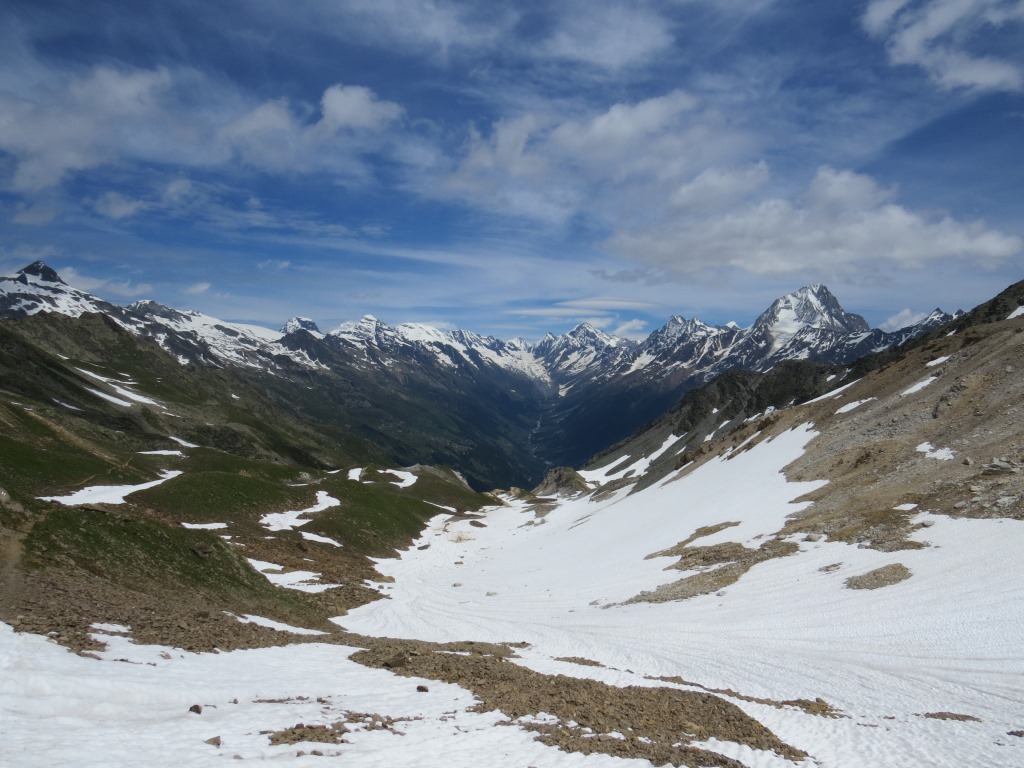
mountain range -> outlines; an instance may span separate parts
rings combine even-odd
[[[870,328],[861,316],[845,311],[825,285],[811,285],[775,300],[748,329],[732,323],[719,327],[676,315],[640,342],[610,336],[587,323],[532,343],[522,339],[502,340],[463,330],[442,330],[414,322],[391,326],[369,315],[323,334],[311,318],[293,317],[277,332],[258,326],[227,322],[193,311],[183,311],[145,300],[121,307],[70,286],[47,264],[38,261],[0,280],[0,318],[12,319],[43,313],[105,316],[127,333],[158,345],[185,367],[226,368],[288,401],[381,446],[400,461],[448,464],[462,471],[476,488],[532,486],[550,466],[576,466],[665,411],[689,390],[728,370],[767,371],[786,359],[842,365],[925,333],[957,317],[937,310],[918,323],[891,333]]]

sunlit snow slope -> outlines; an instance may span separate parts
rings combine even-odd
[[[828,766],[899,765],[1024,765],[1024,748],[1007,732],[1024,724],[1024,666],[1020,657],[1024,603],[1007,570],[1017,561],[1024,523],[1012,520],[958,520],[922,512],[917,519],[931,523],[913,536],[932,545],[920,550],[883,552],[795,536],[799,553],[757,564],[736,583],[714,593],[674,602],[619,604],[641,592],[690,574],[666,568],[677,558],[646,556],[694,536],[701,527],[738,523],[698,539],[700,546],[733,541],[754,549],[802,505],[793,501],[819,484],[787,482],[780,470],[798,456],[815,432],[807,424],[629,496],[627,488],[600,502],[585,498],[565,501],[541,515],[519,501],[487,514],[484,527],[441,516],[400,560],[381,561],[378,569],[396,581],[382,586],[391,599],[367,605],[337,620],[348,629],[369,634],[447,640],[527,641],[523,662],[539,671],[591,676],[617,684],[650,684],[645,677],[676,677],[706,687],[774,701],[823,698],[846,716],[834,719],[740,699],[736,703],[783,738]],[[896,562],[907,565],[914,577],[880,590],[845,589],[845,579]],[[564,663],[559,657],[581,657],[603,663],[605,668]],[[951,712],[978,720],[949,720],[923,715]]]

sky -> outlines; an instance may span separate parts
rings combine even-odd
[[[586,322],[624,337],[641,338],[674,315],[749,325],[773,299],[809,283],[826,283],[846,308],[889,330],[935,309],[969,309],[1024,276],[1024,0],[878,0],[832,4],[805,0],[559,0],[483,3],[460,0],[166,0],[125,4],[106,0],[7,0],[0,9],[0,272],[7,274],[41,258],[73,285],[120,304],[146,298],[232,320],[278,327],[292,315],[311,317],[325,330],[370,313],[391,324],[415,322],[530,340]]]

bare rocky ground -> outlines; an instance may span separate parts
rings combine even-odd
[[[811,420],[819,432],[803,456],[786,469],[791,480],[829,480],[805,499],[814,503],[756,549],[739,545],[700,546],[700,539],[716,530],[702,531],[662,553],[679,557],[678,568],[691,574],[678,582],[634,599],[676,600],[716,591],[748,574],[758,563],[797,551],[794,540],[832,540],[890,552],[925,546],[907,537],[916,529],[911,520],[919,510],[951,516],[1024,519],[1024,454],[1020,429],[1024,416],[1024,319],[975,327],[935,341],[887,367],[869,374],[836,397],[784,410],[745,425],[713,444],[686,471],[749,440],[748,446]],[[363,585],[368,578],[379,580],[366,561],[292,542],[246,540],[246,555],[296,568],[315,567],[327,582],[345,585],[319,595],[301,596],[300,616],[252,605],[253,612],[331,633],[317,638],[295,637],[251,624],[244,624],[191,594],[170,592],[158,596],[113,585],[71,562],[36,571],[19,567],[20,538],[16,525],[0,535],[0,617],[20,631],[44,634],[84,655],[100,646],[88,629],[95,621],[130,625],[135,642],[165,644],[197,652],[278,645],[288,642],[333,642],[367,649],[355,655],[357,661],[405,675],[456,683],[474,692],[481,710],[501,709],[512,722],[547,712],[557,719],[540,724],[516,723],[535,730],[542,741],[564,750],[647,758],[656,764],[737,766],[736,762],[687,744],[712,737],[774,751],[792,760],[803,757],[729,701],[749,698],[730,690],[682,690],[677,686],[701,687],[688,681],[667,680],[672,687],[616,687],[580,678],[539,674],[512,662],[516,648],[470,642],[446,645],[352,635],[325,620],[383,595]],[[849,588],[881,588],[914,575],[902,565],[849,580]],[[827,717],[837,715],[825,701],[811,702],[765,702]],[[344,722],[313,733],[327,745],[344,738]],[[294,728],[267,736],[291,744],[309,729],[298,723]],[[951,460],[941,460],[918,448],[924,444],[954,452]],[[915,392],[906,391],[931,376],[936,380]],[[836,410],[861,399],[868,401],[841,414]],[[964,717],[953,713],[924,713],[922,717]],[[0,495],[13,520],[19,513]],[[930,367],[925,364],[943,357],[950,359]]]

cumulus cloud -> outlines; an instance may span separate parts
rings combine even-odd
[[[979,266],[996,266],[1024,251],[1024,238],[989,228],[981,221],[965,222],[909,209],[895,202],[895,190],[881,187],[869,176],[822,166],[811,183],[801,204],[774,196],[725,209],[711,215],[669,217],[653,227],[618,232],[607,241],[611,248],[622,256],[684,275],[704,274],[709,270],[732,268],[760,276],[808,273],[849,275],[873,265],[883,264],[913,269],[946,259],[970,259]]]
[[[1018,64],[999,55],[981,54],[971,50],[971,38],[983,37],[988,39],[995,28],[1024,22],[1024,3],[1019,0],[871,0],[862,18],[862,24],[869,34],[885,42],[890,61],[894,64],[920,66],[941,87],[950,89],[963,87],[987,91],[1019,91],[1024,85],[1024,73]]]

